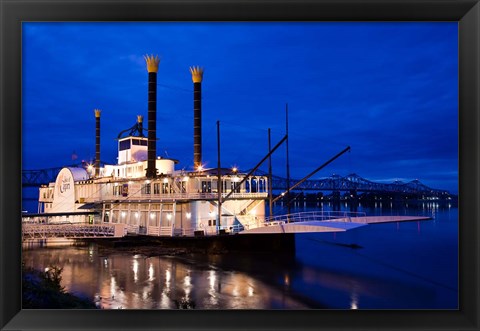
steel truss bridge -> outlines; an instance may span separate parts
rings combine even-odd
[[[422,183],[418,180],[413,180],[409,182],[395,181],[391,183],[383,183],[371,181],[354,173],[346,176],[334,175],[329,177],[318,179],[310,179],[305,181],[294,189],[294,191],[337,191],[373,193],[387,193],[410,194],[436,196],[450,193],[445,190],[431,188]],[[273,190],[286,190],[287,184],[287,179],[279,176],[272,176],[272,186]],[[293,186],[301,180],[294,179],[290,179],[289,187]],[[257,171],[255,175],[269,175],[265,172]]]
[[[310,179],[305,181],[294,189],[297,191],[345,191],[381,193],[421,194],[434,196],[450,193],[445,190],[431,188],[422,183],[418,180],[414,180],[409,182],[395,181],[391,183],[383,183],[371,181],[353,173],[347,176],[333,175],[329,177],[318,179]],[[56,176],[63,167],[52,168],[36,170],[22,170],[22,187],[38,187],[49,183],[55,181]],[[272,176],[272,190],[283,191],[287,188],[287,179],[279,176]],[[253,174],[256,176],[266,176],[268,173],[258,170]],[[290,179],[290,188],[301,180],[296,179]],[[71,165],[74,167],[80,165]]]
[[[38,187],[42,185],[46,185],[51,182],[54,182],[58,174],[63,167],[56,167],[52,168],[43,169],[35,170],[22,170],[22,187]],[[67,166],[65,167],[78,167],[82,165],[81,163]]]

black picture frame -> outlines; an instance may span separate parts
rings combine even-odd
[[[262,0],[258,1],[240,0],[178,0],[72,1],[38,0],[34,1],[0,0],[1,24],[1,45],[0,180],[0,245],[1,268],[0,273],[0,325],[3,330],[191,330],[250,330],[359,329],[366,330],[381,329],[478,330],[480,326],[479,301],[479,207],[480,137],[479,133],[480,99],[480,3],[472,0],[371,1],[353,0],[326,1],[318,0]],[[459,27],[459,235],[460,294],[459,310],[360,310],[356,311],[334,310],[282,311],[268,310],[260,311],[248,310],[244,311],[222,310],[215,311],[147,310],[21,310],[21,297],[21,165],[21,23],[28,21],[158,21],[162,20],[193,21],[306,21],[458,21]]]

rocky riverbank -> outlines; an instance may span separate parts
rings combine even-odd
[[[61,286],[61,275],[62,269],[57,267],[52,267],[48,268],[44,271],[36,270],[31,268],[23,267],[22,270],[22,309],[95,309],[97,308],[94,302],[86,298],[80,298],[65,291],[64,287]]]

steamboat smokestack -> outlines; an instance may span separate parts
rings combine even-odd
[[[145,58],[148,74],[148,134],[147,165],[146,176],[149,178],[153,178],[157,176],[157,171],[155,166],[156,160],[156,103],[157,95],[156,97],[157,85],[157,76],[158,66],[160,61],[158,56],[150,56],[146,55]]]
[[[139,132],[139,136],[142,137],[144,137],[143,132],[143,116],[141,115],[137,115],[137,127]]]
[[[94,110],[96,122],[96,143],[95,164],[95,176],[99,176],[100,172],[100,118],[101,110],[97,109]]]
[[[194,144],[194,169],[201,169],[202,165],[202,149],[201,116],[201,84],[202,82],[204,69],[197,66],[198,67],[190,67],[190,71],[192,75],[192,79],[194,84]]]

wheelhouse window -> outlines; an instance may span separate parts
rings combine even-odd
[[[132,142],[133,145],[143,146],[147,146],[148,141],[146,140],[137,139],[133,139]]]
[[[120,151],[128,149],[131,147],[130,140],[123,140],[125,141],[120,141],[119,144],[119,149]]]

